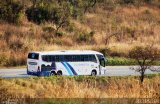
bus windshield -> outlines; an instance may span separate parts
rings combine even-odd
[[[105,59],[103,55],[101,55],[97,54],[97,56],[101,66],[105,67]]]

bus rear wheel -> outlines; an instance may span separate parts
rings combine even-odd
[[[96,70],[92,70],[91,75],[92,76],[96,76],[97,74]]]
[[[57,74],[58,75],[62,76],[60,75],[62,75],[62,71],[58,71]]]
[[[52,76],[56,75],[56,74],[53,70],[50,74],[50,76]]]

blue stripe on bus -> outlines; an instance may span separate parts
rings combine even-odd
[[[66,63],[71,70],[74,75],[78,75],[74,69],[70,64],[66,62]]]
[[[67,66],[65,63],[61,62],[67,71],[68,71],[69,75],[73,75],[71,71]]]

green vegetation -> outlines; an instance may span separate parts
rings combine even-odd
[[[109,57],[107,60],[107,65],[112,65],[110,66],[115,65],[137,65],[136,61],[132,59],[128,58],[120,57]]]
[[[0,1],[0,19],[1,19],[10,23],[16,23],[16,24],[20,23],[25,15],[24,12],[24,5],[23,7],[24,3],[23,5],[18,2],[16,2],[13,0],[3,0],[5,1]]]
[[[111,66],[118,65],[138,65],[137,61],[133,59],[129,58],[121,57],[109,57],[108,59],[107,57],[107,62],[105,63],[109,66],[110,64]],[[152,63],[152,65],[160,65],[160,61],[155,61],[157,62]]]

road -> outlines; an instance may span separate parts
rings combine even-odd
[[[131,76],[129,75],[135,76],[139,75],[139,73],[134,71],[134,70],[129,69],[132,67],[137,67],[135,66],[108,66],[106,67],[107,69],[104,75],[101,76]],[[5,78],[23,78],[30,77],[30,76],[26,74],[26,69],[24,68],[20,69],[0,69],[0,77]],[[158,71],[159,72],[153,72],[149,70],[148,71],[147,69],[145,74],[151,74],[160,73],[160,67]]]

